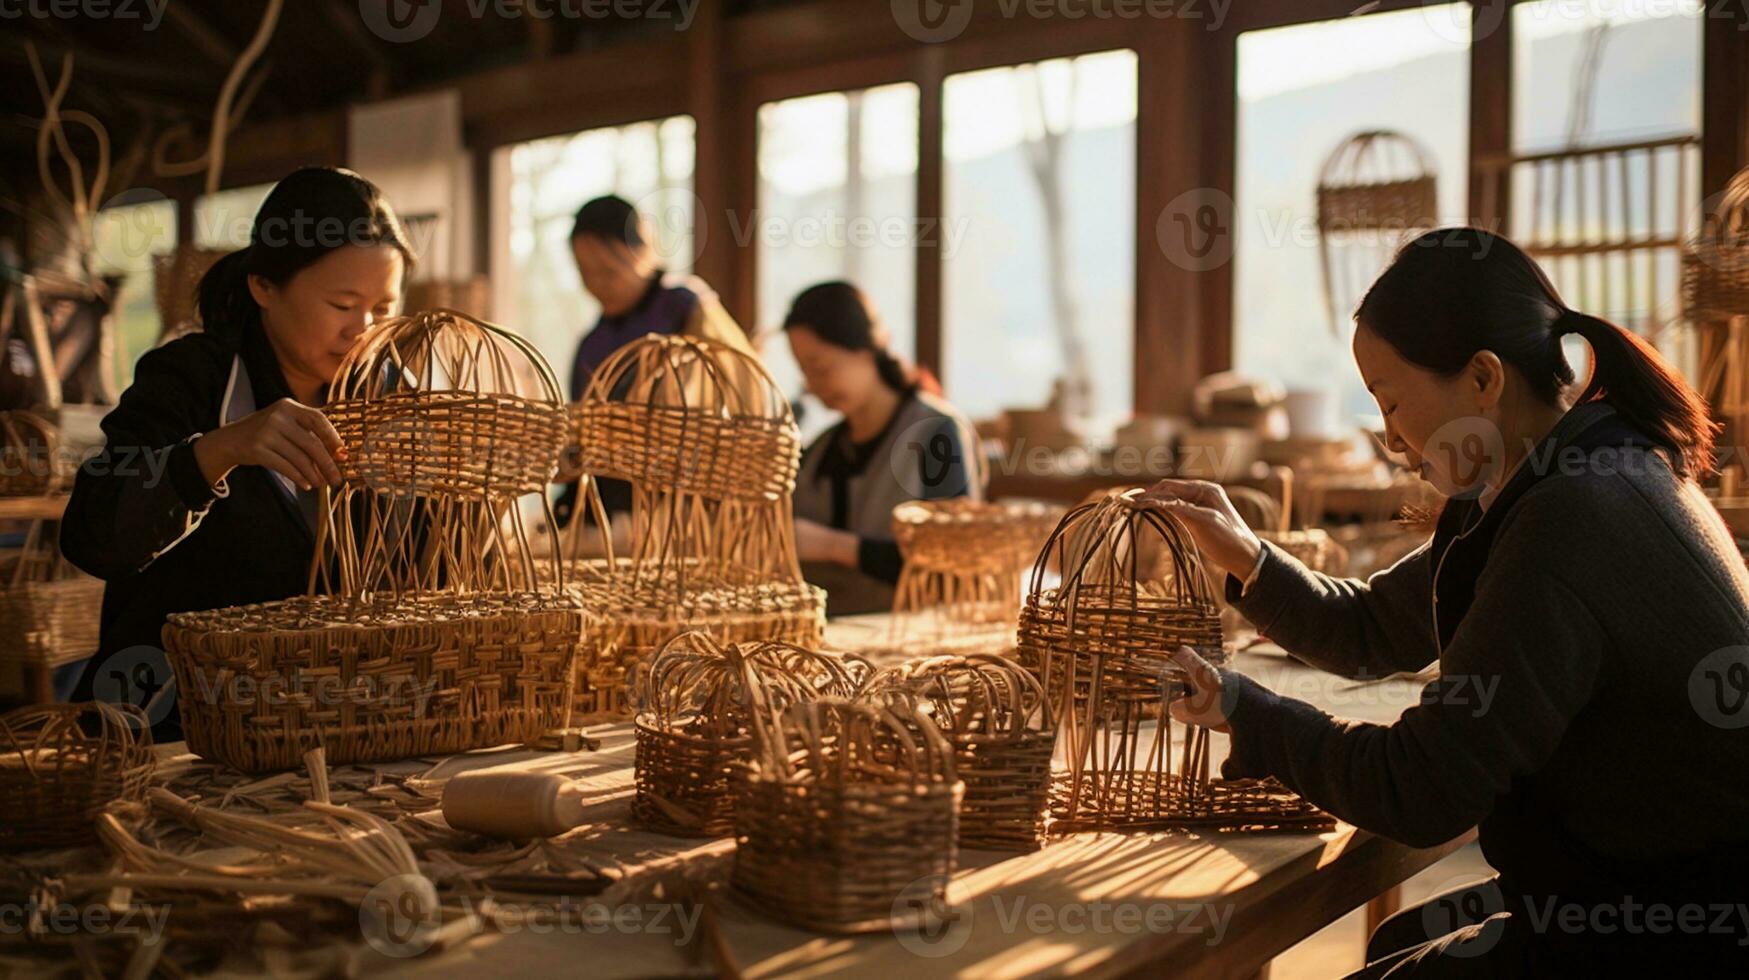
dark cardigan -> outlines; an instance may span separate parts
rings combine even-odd
[[[1254,586],[1240,599],[1230,579],[1227,594],[1260,629],[1302,661],[1345,676],[1378,676],[1440,664],[1441,675],[1392,726],[1344,722],[1225,670],[1233,746],[1225,771],[1229,777],[1274,776],[1345,821],[1413,845],[1434,845],[1479,825],[1480,843],[1512,902],[1536,902],[1735,901],[1749,895],[1749,717],[1723,724],[1695,698],[1696,681],[1714,661],[1749,643],[1749,574],[1723,521],[1695,484],[1678,478],[1657,452],[1620,448],[1624,426],[1612,407],[1597,402],[1570,410],[1484,513],[1473,501],[1452,504],[1433,542],[1364,582],[1317,575],[1271,545]],[[1436,602],[1434,565],[1443,557]]]

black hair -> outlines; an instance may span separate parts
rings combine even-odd
[[[631,203],[614,194],[595,198],[584,203],[576,214],[571,234],[572,240],[587,236],[608,242],[627,245],[635,250],[645,248],[649,243],[642,216]]]
[[[808,329],[826,343],[847,350],[872,352],[881,381],[899,394],[911,394],[923,385],[918,372],[888,350],[885,334],[872,305],[864,293],[852,284],[844,281],[830,281],[809,287],[795,297],[783,324],[785,332],[797,327]]]
[[[206,272],[198,286],[198,309],[204,331],[235,343],[250,324],[260,324],[261,312],[249,289],[248,276],[255,275],[281,285],[328,254],[347,245],[386,245],[398,249],[409,266],[417,259],[399,219],[378,187],[352,171],[336,168],[314,167],[297,170],[276,184],[256,214],[248,246],[223,257]]]
[[[1672,469],[1684,478],[1697,479],[1715,467],[1714,442],[1719,429],[1709,416],[1707,403],[1645,339],[1608,321],[1568,308],[1535,260],[1506,239],[1475,227],[1428,231],[1404,245],[1364,296],[1354,316],[1412,364],[1446,375],[1458,374],[1478,351],[1488,350],[1524,375],[1536,397],[1553,406],[1576,377],[1561,348],[1561,336],[1578,333],[1591,347],[1594,365],[1590,381],[1575,404],[1606,400],[1632,425],[1670,453]]]

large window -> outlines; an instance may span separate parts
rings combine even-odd
[[[494,152],[492,228],[493,309],[495,317],[530,340],[546,356],[561,379],[566,378],[580,338],[592,328],[600,313],[599,305],[583,290],[568,239],[576,211],[588,199],[614,193],[633,203],[650,222],[659,256],[670,272],[687,273],[693,266],[693,219],[694,125],[691,117],[672,117],[661,120],[587,131],[505,147]]]
[[[793,298],[806,287],[829,280],[850,280],[868,295],[889,334],[892,349],[908,358],[914,354],[916,195],[918,90],[909,83],[784,100],[761,106],[758,114],[759,208],[753,227],[758,249],[757,323],[746,326],[760,335],[764,359],[780,385],[794,399],[801,394],[802,382],[786,341],[776,333]],[[803,435],[812,437],[829,422],[822,407],[810,397],[801,402]]]
[[[1351,358],[1352,307],[1364,287],[1382,268],[1402,230],[1390,228],[1333,236],[1327,251],[1320,246],[1317,191],[1327,158],[1358,133],[1388,131],[1397,136],[1376,141],[1378,170],[1350,172],[1353,183],[1434,173],[1438,220],[1461,223],[1467,210],[1468,20],[1460,4],[1248,32],[1238,37],[1238,118],[1235,206],[1235,364],[1239,371],[1280,382],[1290,389],[1321,391],[1335,401],[1341,426],[1378,413]],[[1404,139],[1418,145],[1423,159],[1415,161]]]
[[[193,207],[195,245],[199,247],[237,249],[248,245],[256,214],[275,184],[267,183],[225,190],[198,198]]]
[[[110,206],[98,213],[92,228],[99,272],[125,275],[121,288],[121,302],[116,311],[115,367],[118,386],[124,389],[132,382],[134,366],[140,356],[155,345],[161,332],[155,289],[154,258],[171,252],[177,244],[177,210],[175,202],[160,198]]]
[[[945,214],[940,234],[944,260],[943,381],[949,398],[972,417],[991,417],[1010,407],[1042,407],[1060,389],[1069,408],[1085,418],[1093,435],[1128,417],[1133,405],[1135,146],[1137,60],[1128,50],[951,75],[944,86]]]

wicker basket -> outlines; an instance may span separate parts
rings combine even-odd
[[[103,582],[74,568],[59,555],[49,523],[35,522],[27,535],[26,546],[19,554],[0,564],[0,662],[13,661],[43,671],[91,657],[98,648]]]
[[[849,698],[857,684],[843,660],[787,643],[759,642],[723,646],[701,631],[682,633],[663,646],[640,677],[636,734],[634,819],[648,829],[677,836],[723,836],[733,833],[734,783],[744,774],[752,743],[756,711],[767,714],[824,696]]]
[[[420,594],[397,597],[386,594],[365,601],[339,596],[304,596],[265,604],[170,616],[163,635],[177,681],[183,728],[192,752],[250,773],[298,766],[307,750],[321,745],[331,765],[452,753],[480,747],[537,741],[544,732],[564,725],[570,704],[573,667],[586,616],[567,597],[529,594],[517,596]]]
[[[227,250],[182,245],[172,252],[153,257],[154,291],[160,319],[160,337],[183,333],[198,328],[198,308],[197,295],[199,282],[213,265],[231,252]]]
[[[140,800],[155,767],[148,720],[137,707],[97,702],[77,705],[61,704],[19,708],[0,717],[0,793],[7,801],[7,817],[0,821],[0,851],[72,847],[96,842],[95,817],[114,800]],[[81,723],[86,715],[96,716],[95,734],[88,733]]]
[[[1051,762],[1057,733],[1048,700],[1036,679],[1012,660],[991,653],[967,656],[935,656],[879,671],[868,679],[859,697],[877,702],[894,699],[922,705],[954,750],[957,773],[966,784],[960,812],[958,842],[962,846],[1002,850],[1032,851],[1044,842],[1051,784]]]
[[[957,861],[957,811],[964,787],[955,774],[953,751],[925,714],[902,716],[891,708],[826,699],[793,705],[761,725],[751,769],[739,788],[735,818],[737,845],[730,882],[739,893],[787,923],[826,932],[850,933],[903,928],[944,909],[946,887]]]
[[[908,623],[913,630],[926,624],[936,634],[962,627],[973,629],[992,623],[1013,623],[1018,613],[1021,579],[1036,552],[1062,515],[1062,509],[1035,503],[994,503],[961,498],[944,500],[907,502],[894,508],[893,531],[904,562],[894,596],[895,624]]]
[[[163,634],[191,750],[248,772],[296,766],[309,748],[321,746],[334,764],[407,758],[538,739],[545,731],[564,726],[570,707],[578,649],[590,621],[574,596],[564,593],[558,556],[536,560],[518,496],[544,491],[564,439],[558,383],[537,351],[512,334],[450,310],[435,310],[381,322],[362,338],[336,374],[331,411],[347,445],[343,488],[327,502],[318,531],[309,595],[265,604],[170,616]],[[542,492],[542,518],[552,527],[551,508]]]
[[[69,484],[77,470],[74,461],[62,456],[57,428],[37,413],[26,411],[2,411],[0,415],[0,497],[31,497],[49,494]]]

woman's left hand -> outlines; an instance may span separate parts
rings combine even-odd
[[[1173,700],[1168,707],[1172,717],[1182,722],[1224,733],[1231,733],[1223,702],[1224,686],[1220,673],[1188,646],[1182,646],[1168,656],[1171,662],[1187,673],[1190,689],[1186,694]]]
[[[802,561],[821,562],[830,562],[854,568],[858,562],[858,537],[850,532],[838,529],[807,519],[797,518],[795,522],[795,534],[798,559]]]

